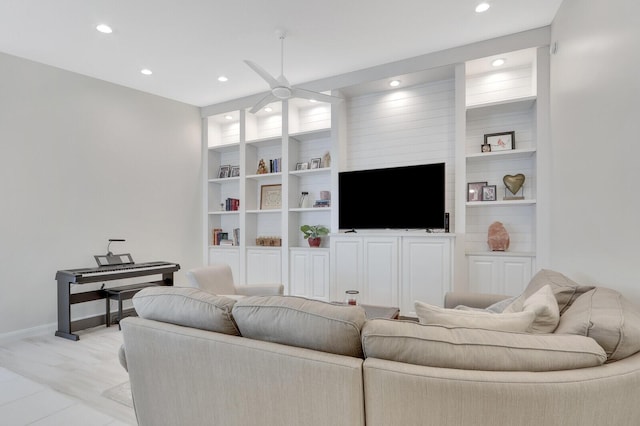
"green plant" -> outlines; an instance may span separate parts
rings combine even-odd
[[[316,238],[325,235],[329,235],[329,229],[322,225],[303,225],[299,228],[303,233],[305,239],[312,238]]]

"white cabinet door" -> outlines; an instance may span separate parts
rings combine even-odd
[[[333,301],[344,301],[345,297],[345,291],[350,290],[359,290],[362,294],[363,288],[363,246],[361,238],[351,237],[331,236],[330,240],[331,272],[331,286],[330,299]]]
[[[524,256],[502,256],[480,255],[469,255],[468,259],[470,291],[484,293],[489,293],[511,295],[519,295],[528,284],[532,276],[533,262],[532,257]]]
[[[208,260],[208,264],[217,263],[224,263],[228,264],[231,268],[234,280],[234,283],[239,284],[240,275],[239,274],[240,269],[239,264],[239,250],[236,248],[223,248],[209,247]]]
[[[290,272],[289,281],[290,285],[289,294],[291,295],[329,301],[329,251],[325,249],[313,249],[295,248],[290,250]]]
[[[359,299],[366,304],[388,306],[398,306],[399,293],[398,288],[399,277],[398,268],[398,238],[394,237],[385,238],[383,237],[363,237],[363,261],[364,280]]]
[[[400,310],[402,315],[415,316],[414,302],[417,300],[434,305],[443,306],[445,293],[452,289],[452,244],[450,238],[442,239],[411,237],[403,238],[402,249],[402,277]]]
[[[251,248],[247,250],[247,284],[277,284],[282,283],[281,268],[281,249],[271,249]]]

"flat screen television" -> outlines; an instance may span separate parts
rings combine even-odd
[[[444,229],[445,213],[445,163],[436,163],[409,166],[351,171],[339,173],[339,226],[340,230],[379,229]]]

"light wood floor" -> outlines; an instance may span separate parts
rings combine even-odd
[[[0,424],[5,425],[137,425],[133,409],[123,404],[104,397],[103,392],[128,380],[128,375],[118,361],[118,349],[122,343],[122,336],[116,325],[108,328],[103,326],[77,332],[80,337],[79,342],[53,336],[53,333],[0,344]]]

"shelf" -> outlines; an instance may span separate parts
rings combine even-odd
[[[209,211],[208,214],[211,215],[237,215],[239,212],[239,210],[226,211],[222,211],[222,210],[220,211]]]
[[[519,149],[499,151],[493,152],[468,154],[466,158],[468,162],[477,162],[489,160],[518,159],[523,159],[530,158],[537,153],[535,148],[528,148],[526,149]]]
[[[332,170],[331,169],[330,167],[324,167],[320,168],[312,169],[298,170],[290,171],[289,174],[292,175],[300,176],[305,175],[323,173],[328,173]]]
[[[467,256],[484,256],[507,257],[532,257],[532,258],[536,256],[536,254],[532,252],[521,252],[499,251],[471,251],[464,254]]]
[[[278,177],[282,176],[282,172],[275,172],[271,173],[257,174],[248,175],[247,174],[246,179],[260,180],[268,179],[266,178],[273,177]]]
[[[291,250],[301,250],[313,252],[329,252],[329,248],[323,247],[311,247],[307,246],[293,246],[289,248],[291,252]]]
[[[314,139],[330,137],[331,133],[331,128],[326,128],[324,129],[313,130],[300,132],[289,134],[289,138],[297,141],[302,142]]]
[[[494,114],[518,112],[526,111],[532,108],[536,101],[537,97],[534,96],[510,99],[487,103],[471,105],[466,105],[467,116],[473,118],[482,117],[489,114]]]
[[[332,207],[312,207],[310,208],[290,208],[289,211],[292,212],[313,212],[330,211]]]
[[[259,210],[247,210],[246,213],[249,214],[265,214],[280,213],[283,211],[280,209],[266,209],[262,210],[258,209]]]
[[[281,136],[276,136],[246,141],[246,145],[263,147],[270,146],[280,146],[282,142],[282,136],[280,135]]]
[[[466,202],[466,207],[479,207],[502,206],[512,206],[516,205],[523,206],[536,205],[536,199],[526,199],[524,200],[510,200],[488,201],[478,201]]]
[[[236,250],[241,246],[233,245],[229,245],[223,244],[225,245],[209,245],[208,248],[219,248],[225,250]]]
[[[208,182],[211,183],[218,183],[218,184],[222,183],[239,182],[239,177],[231,177],[227,178],[214,178],[208,179]]]
[[[230,144],[219,145],[209,146],[208,149],[210,151],[221,152],[231,152],[239,150],[239,142],[235,142]]]

